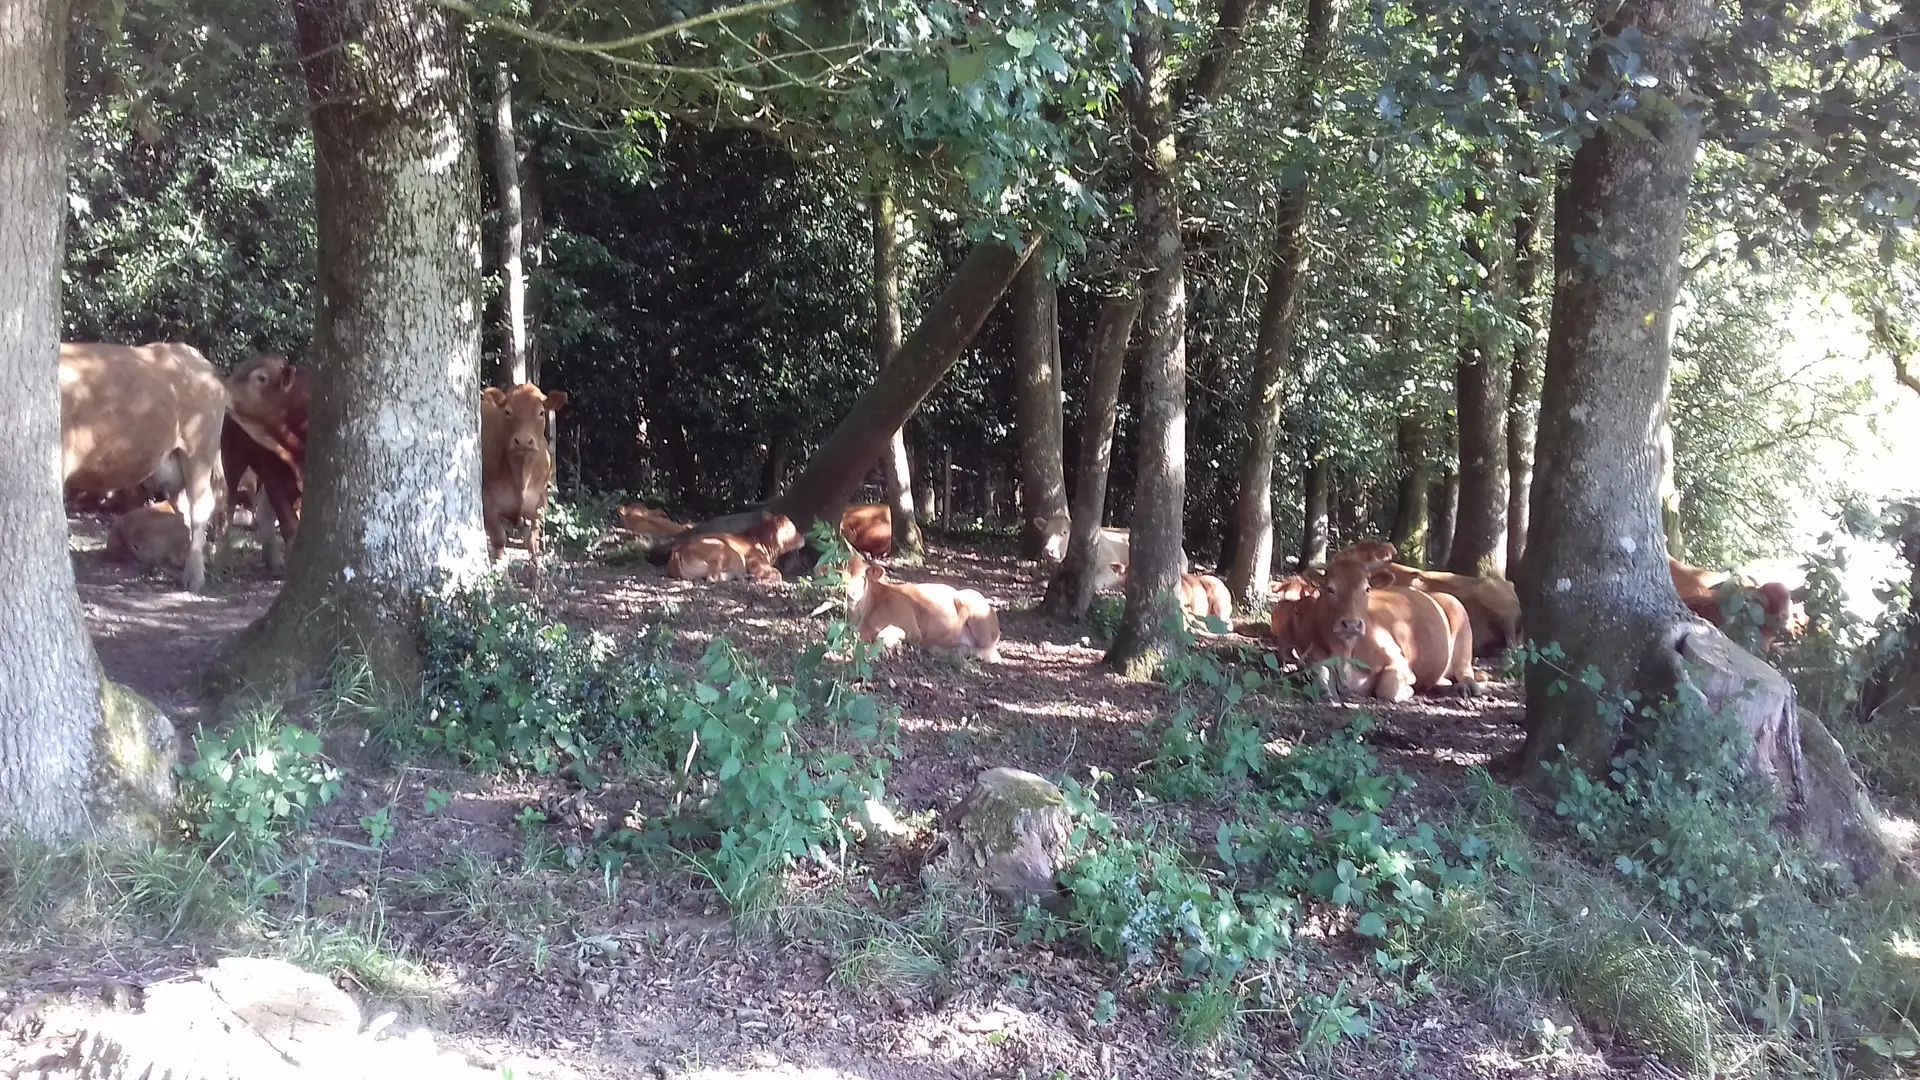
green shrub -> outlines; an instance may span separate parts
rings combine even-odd
[[[625,492],[616,491],[579,495],[572,499],[550,498],[542,509],[541,518],[542,537],[546,545],[575,555],[584,554],[593,542],[615,524],[614,511],[625,502],[631,501]]]
[[[194,735],[194,760],[183,767],[186,812],[200,841],[238,867],[260,868],[277,856],[287,835],[305,829],[314,810],[332,801],[341,789],[340,772],[324,758],[318,737],[312,732],[282,720],[276,710],[252,711],[225,735],[203,729]]]

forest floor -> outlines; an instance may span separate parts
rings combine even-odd
[[[514,1076],[589,1077],[668,1076],[902,1080],[941,1077],[1413,1076],[1417,1077],[1672,1076],[1609,1036],[1577,1030],[1567,1051],[1538,1055],[1525,1033],[1544,1016],[1573,1023],[1561,1005],[1472,994],[1442,977],[1417,993],[1382,976],[1370,943],[1334,926],[1301,948],[1300,982],[1357,1007],[1369,1032],[1328,1051],[1302,1052],[1292,1024],[1250,1014],[1237,1037],[1200,1051],[1178,1047],[1165,1006],[1108,962],[1068,942],[1021,944],[1008,932],[977,934],[942,976],[876,984],[846,979],[831,935],[803,930],[806,908],[875,906],[882,891],[918,888],[912,868],[880,864],[851,896],[843,883],[801,880],[788,898],[794,917],[751,932],[733,922],[712,886],[682,865],[558,868],[529,849],[567,843],[567,829],[621,815],[558,777],[483,775],[431,760],[392,761],[329,743],[346,776],[342,796],[316,818],[317,864],[273,903],[317,924],[352,929],[392,959],[379,981],[335,973],[361,996],[390,1001],[481,1063],[513,1062]],[[996,666],[911,650],[881,657],[868,690],[899,708],[902,730],[888,795],[907,816],[951,808],[982,770],[998,766],[1085,777],[1093,765],[1116,775],[1108,790],[1122,792],[1153,752],[1148,727],[1170,707],[1166,686],[1123,678],[1100,666],[1100,648],[1035,616],[1045,569],[1008,556],[942,547],[898,576],[980,588],[1002,612],[1004,661]],[[219,566],[206,596],[180,594],[165,577],[99,562],[97,522],[74,523],[81,598],[106,672],[162,704],[187,733],[213,716],[200,699],[199,676],[228,637],[267,609],[277,582],[244,558]],[[674,655],[690,664],[720,634],[779,674],[823,629],[796,585],[679,583],[646,564],[617,568],[576,561],[553,566],[545,605],[565,621],[621,634],[669,624]],[[1496,682],[1477,700],[1434,696],[1372,710],[1379,720],[1364,737],[1385,768],[1403,770],[1415,783],[1395,812],[1443,821],[1463,798],[1470,768],[1491,764],[1520,740],[1517,687]],[[136,983],[190,969],[229,951],[272,951],[273,944],[185,934],[94,950],[50,946],[40,955],[0,954],[0,1011],[51,981],[104,977]],[[1353,708],[1305,703],[1274,705],[1264,724],[1269,746],[1306,743],[1350,724]],[[374,851],[362,819],[386,809],[392,837]],[[1259,640],[1230,635],[1207,642],[1209,650],[1261,649]],[[1102,992],[1119,991],[1117,1015],[1100,1017]],[[1205,807],[1185,823],[1210,843]],[[530,807],[556,824],[528,828]],[[983,903],[977,927],[998,917]]]

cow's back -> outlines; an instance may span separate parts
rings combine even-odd
[[[212,365],[194,347],[176,342],[129,346],[87,343],[62,345],[60,368],[63,468],[68,491],[105,491],[135,487],[153,476],[176,450],[193,459],[217,457],[226,403],[226,389]]]
[[[1413,675],[1415,687],[1430,688],[1447,678],[1452,662],[1454,630],[1441,603],[1431,594],[1412,588],[1393,586],[1370,590],[1367,617],[1370,630],[1382,633],[1396,646]]]

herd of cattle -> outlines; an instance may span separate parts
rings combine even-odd
[[[62,444],[67,495],[165,500],[124,510],[109,531],[108,557],[179,568],[186,589],[204,587],[206,546],[239,512],[250,512],[272,559],[279,541],[291,541],[300,520],[311,394],[307,374],[280,355],[257,355],[222,380],[208,361],[189,345],[166,343],[138,346],[63,344],[60,361]],[[1325,565],[1273,582],[1269,633],[1280,651],[1305,663],[1342,659],[1334,687],[1344,694],[1400,702],[1419,690],[1447,687],[1469,694],[1477,689],[1472,661],[1519,643],[1521,611],[1515,590],[1507,580],[1422,570],[1394,562],[1394,545],[1367,541],[1335,554]],[[863,640],[963,650],[988,661],[997,660],[1001,631],[992,603],[976,590],[891,580],[878,562],[892,554],[890,509],[864,503],[845,510],[839,528],[853,552],[843,572],[850,616]],[[479,404],[483,515],[491,558],[501,558],[511,526],[525,527],[529,558],[539,557],[539,524],[553,471],[547,426],[568,395],[523,385],[483,390]],[[793,520],[762,510],[734,518],[731,528],[693,528],[643,504],[618,509],[618,532],[656,541],[669,576],[691,581],[782,580],[781,561],[805,545]],[[1805,620],[1784,584],[1750,582],[1669,559],[1673,584],[1688,609],[1716,625],[1741,608],[1756,614],[1767,639],[1798,632]],[[1233,606],[1226,586],[1212,574],[1182,573],[1176,592],[1182,607],[1198,619],[1230,620]],[[1123,586],[1130,560],[1130,535],[1126,529],[1102,528],[1098,534],[1095,585],[1102,590]],[[1049,522],[1046,557],[1057,564],[1065,554],[1065,521]]]

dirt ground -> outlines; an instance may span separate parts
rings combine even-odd
[[[320,820],[321,866],[289,898],[308,915],[376,931],[387,948],[417,965],[427,985],[400,1005],[481,1062],[512,1062],[516,1076],[589,1077],[669,1076],[908,1080],[954,1077],[1415,1076],[1419,1077],[1668,1076],[1626,1049],[1603,1045],[1549,1061],[1529,1059],[1515,1018],[1444,983],[1436,995],[1399,994],[1362,975],[1356,946],[1336,939],[1317,946],[1333,966],[1303,976],[1326,993],[1340,986],[1370,1014],[1373,1036],[1328,1060],[1296,1053],[1287,1023],[1251,1024],[1240,1044],[1204,1054],[1174,1048],[1164,1006],[1098,959],[1068,946],[1015,945],[1003,935],[963,949],[955,979],[899,993],[844,988],[834,977],[834,946],[816,935],[736,934],[714,892],[680,868],[627,866],[625,873],[524,871],[528,843],[564,843],[568,807],[604,816],[555,778],[484,776],[415,761],[398,768],[349,766],[345,794]],[[1004,662],[990,666],[929,653],[897,652],[880,661],[870,690],[900,707],[902,752],[889,793],[908,814],[951,807],[981,770],[1005,764],[1047,774],[1103,768],[1124,779],[1153,752],[1141,734],[1167,691],[1105,671],[1095,644],[1031,614],[1045,584],[1041,567],[1004,556],[937,547],[925,567],[898,571],[904,579],[946,581],[987,592],[1002,613]],[[164,577],[99,562],[99,522],[75,521],[76,564],[87,621],[108,674],[160,702],[187,731],[211,715],[200,698],[198,677],[232,634],[266,610],[278,582],[245,556],[218,564],[206,596],[182,594]],[[677,655],[691,660],[719,633],[777,670],[821,634],[794,586],[678,583],[648,565],[616,568],[576,562],[553,567],[546,603],[567,621],[625,633],[668,621]],[[1405,770],[1418,784],[1410,799],[1424,812],[1441,812],[1457,798],[1466,769],[1491,762],[1519,741],[1517,689],[1497,682],[1481,699],[1434,697],[1382,709],[1368,739],[1387,768]],[[217,953],[221,943],[119,949],[94,963],[64,956],[69,978],[75,963],[134,983]],[[1339,706],[1276,707],[1267,734],[1276,740],[1309,740],[1348,723],[1353,713]],[[383,851],[369,851],[360,818],[387,808],[395,833]],[[1117,991],[1121,1014],[1101,1027],[1088,1021],[1101,990]],[[564,819],[548,840],[518,822],[528,807]],[[429,788],[452,795],[437,814],[423,810]],[[1226,638],[1211,647],[1261,647],[1254,639]]]

